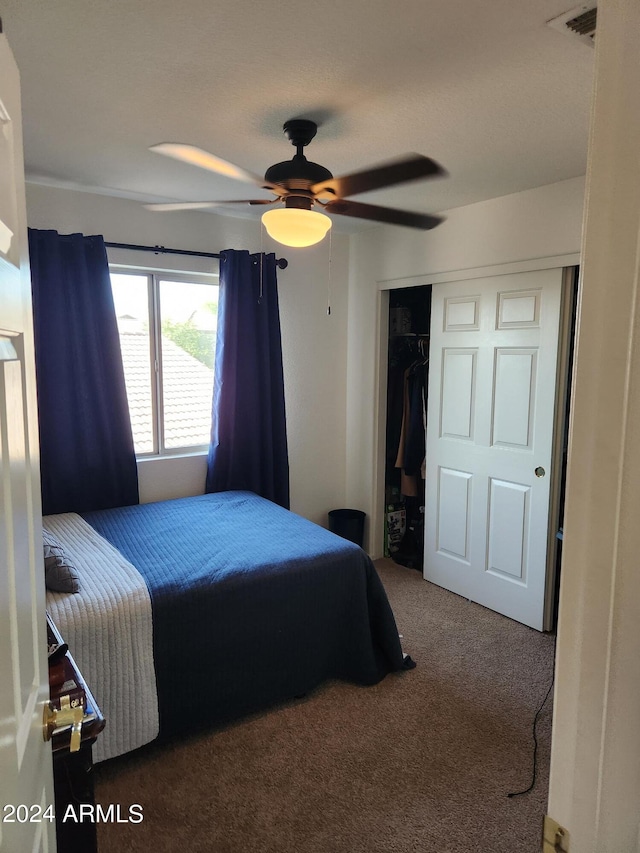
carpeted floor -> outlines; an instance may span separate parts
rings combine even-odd
[[[161,748],[152,746],[96,767],[96,798],[101,805],[120,804],[123,816],[132,802],[143,805],[143,822],[98,825],[99,853],[138,851],[217,853],[472,853],[539,853],[542,821],[546,808],[551,716],[551,697],[539,718],[538,778],[531,794],[509,799],[507,793],[527,788],[531,780],[533,751],[532,726],[535,713],[546,694],[552,678],[554,640],[423,581],[419,573],[382,559],[376,565],[391,599],[404,647],[418,663],[415,670],[387,676],[379,685],[367,688],[336,682],[325,684],[309,696],[219,730]]]

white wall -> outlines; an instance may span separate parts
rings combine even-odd
[[[262,237],[259,221],[199,212],[160,214],[147,211],[138,203],[122,199],[64,189],[27,184],[27,214],[29,227],[69,233],[102,234],[107,241],[132,243],[213,252],[228,248],[273,251],[289,260],[289,268],[279,272],[279,284],[291,480],[291,504],[294,511],[324,525],[328,509],[344,505],[346,489],[345,432],[346,415],[346,363],[348,240],[344,236],[333,234],[331,272],[332,314],[326,313],[329,260],[328,242],[310,249],[286,249]],[[141,501],[150,501],[203,492],[205,460],[199,456],[139,462]],[[112,253],[111,260],[160,264],[165,268],[204,270],[202,266],[176,256],[123,253]]]
[[[279,282],[291,473],[292,510],[324,525],[328,509],[347,505],[366,511],[369,520],[383,511],[376,498],[376,476],[382,438],[378,408],[380,301],[380,288],[429,283],[429,276],[445,272],[579,252],[585,179],[574,179],[449,211],[446,222],[428,234],[384,225],[350,237],[333,234],[331,274],[332,314],[327,317],[328,245],[302,250],[277,250],[291,261],[288,269],[279,273]],[[161,215],[145,211],[141,205],[127,200],[27,184],[27,208],[30,227],[103,234],[108,241],[139,243],[208,251],[235,248],[261,249],[261,236],[258,221],[194,212]],[[200,456],[139,463],[142,500],[153,500],[202,492],[204,462]],[[379,555],[382,538],[381,524],[376,523],[369,539],[369,552]],[[150,257],[127,255],[134,262]],[[169,256],[161,256],[161,263],[169,263]],[[276,245],[265,243],[265,251]]]
[[[351,237],[347,374],[347,504],[366,512],[372,523],[368,532],[368,550],[375,556],[380,556],[382,543],[382,507],[378,507],[379,500],[378,476],[384,437],[378,389],[386,369],[380,358],[380,335],[386,335],[387,317],[381,317],[387,303],[380,295],[385,288],[429,284],[431,277],[441,273],[576,253],[580,251],[584,177],[570,180],[455,209],[446,213],[447,220],[433,231],[424,233],[388,226],[373,229]]]

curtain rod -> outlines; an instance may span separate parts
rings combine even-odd
[[[106,248],[114,248],[143,251],[149,251],[158,254],[173,254],[200,257],[220,259],[221,253],[213,253],[167,248],[163,246],[149,246],[123,243],[105,242]],[[281,269],[286,269],[288,265],[288,261],[284,258],[276,259],[276,265]]]

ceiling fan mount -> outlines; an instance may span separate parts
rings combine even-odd
[[[439,225],[443,217],[388,208],[349,200],[348,196],[385,188],[409,181],[443,176],[447,174],[439,164],[427,157],[417,154],[408,155],[400,159],[337,178],[324,166],[307,160],[302,150],[316,137],[318,127],[314,121],[307,119],[290,119],[283,124],[283,132],[297,150],[293,158],[270,166],[262,178],[194,146],[178,143],[163,143],[150,147],[153,151],[204,168],[222,175],[254,184],[274,194],[274,198],[204,202],[187,202],[147,205],[148,209],[167,210],[210,208],[228,204],[270,205],[279,201],[286,207],[307,210],[317,207],[326,212],[426,230]]]
[[[284,134],[296,148],[296,153],[291,160],[275,164],[267,169],[265,176],[266,183],[265,188],[269,188],[268,184],[277,184],[293,194],[300,190],[309,191],[313,185],[333,178],[332,173],[324,167],[308,160],[303,153],[303,148],[307,146],[315,136],[317,132],[317,126],[314,121],[303,119],[295,119],[285,122],[283,127]]]
[[[283,131],[285,135],[296,148],[306,147],[316,135],[317,131],[317,124],[311,120],[305,119],[292,119],[285,122],[283,126]]]

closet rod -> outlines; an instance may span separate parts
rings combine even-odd
[[[149,251],[158,254],[172,254],[220,259],[221,253],[213,253],[167,248],[163,246],[151,246],[110,242],[105,242],[106,248],[115,248],[142,251]],[[288,265],[288,261],[284,258],[276,259],[277,266],[281,269],[286,269]]]

